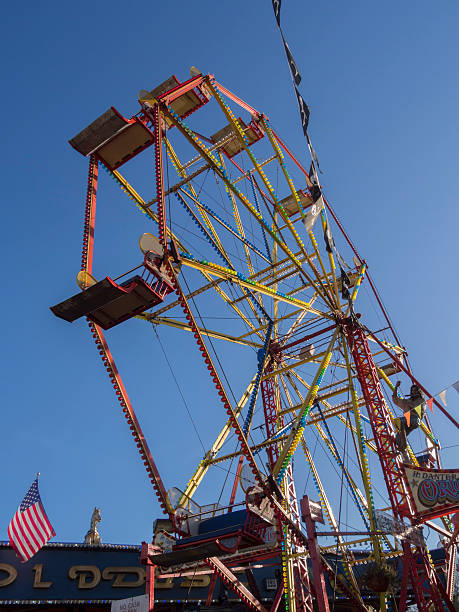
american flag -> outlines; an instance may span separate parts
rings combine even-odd
[[[23,562],[29,561],[42,546],[48,542],[51,537],[55,536],[54,530],[43,508],[38,488],[38,476],[37,476],[12,519],[8,527],[8,534],[11,545]]]

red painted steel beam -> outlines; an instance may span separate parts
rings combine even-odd
[[[330,326],[325,328],[314,333],[307,335],[300,339],[285,345],[279,345],[282,350],[293,347],[294,346],[318,336],[328,331],[334,330],[336,327],[336,325],[332,325]]]
[[[191,328],[205,363],[221,401],[230,420],[231,425],[234,429],[237,437],[241,445],[241,451],[245,456],[254,475],[260,487],[265,490],[265,483],[246,438],[244,434],[218,374],[214,366],[206,345],[204,341],[200,330],[196,323],[194,316],[189,306],[184,293],[177,279],[176,273],[167,257],[166,262],[171,280],[179,299],[180,304],[185,314],[186,319]]]
[[[163,511],[168,514],[166,499],[166,491],[140,426],[116,365],[101,328],[88,320],[89,325],[93,337],[124,413],[142,459],[154,488]],[[98,160],[91,154],[89,162],[88,187],[86,199],[81,269],[91,274],[92,270],[95,221],[98,172]]]
[[[314,522],[313,522],[309,506],[309,501],[306,495],[304,496],[301,502],[302,510],[308,536],[308,547],[311,559],[314,577],[314,584],[317,595],[316,600],[319,612],[329,612],[328,599],[323,571],[317,539],[317,535]]]
[[[395,434],[384,398],[378,374],[364,329],[354,319],[345,319],[343,323],[343,329],[355,363],[358,377],[367,408],[371,426],[390,500],[394,517],[401,518],[406,515],[412,524],[417,524],[417,520],[414,502],[400,455],[395,442]],[[419,610],[426,612],[433,610],[440,612],[444,610],[439,579],[432,565],[426,545],[412,547],[405,540],[403,546],[405,563],[409,564],[411,581]],[[448,598],[443,598],[447,606]]]
[[[101,328],[88,320],[89,326],[105,367],[108,373],[116,394],[119,401],[142,460],[159,501],[162,511],[172,519],[172,514],[169,512],[167,502],[167,494],[160,475],[151,453],[144,435],[136,416],[133,407],[126,390]]]
[[[261,113],[249,105],[245,102],[216,81],[215,80],[215,85],[219,91],[253,116],[257,117],[257,118],[261,116]],[[208,75],[210,77],[214,75]]]
[[[214,571],[212,575],[211,579],[206,600],[206,606],[210,606],[212,602],[213,596],[214,591],[218,576],[218,574]]]
[[[280,603],[282,599],[283,593],[283,584],[281,580],[280,583],[273,601],[272,605],[270,609],[270,612],[277,612]]]
[[[341,232],[351,248],[353,252],[361,264],[365,262],[359,254],[356,248],[348,235],[342,226],[333,209],[324,196],[324,201],[326,206]],[[398,345],[402,347],[402,345],[391,323],[374,284],[368,271],[368,269],[366,275],[373,292],[389,327]],[[273,131],[275,137],[279,144],[284,150],[305,176],[307,179],[308,184],[310,184],[309,176],[307,172],[283,142],[277,134]]]
[[[205,563],[215,571],[216,573],[237,595],[248,608],[262,612],[267,612],[264,607],[254,596],[237,578],[230,569],[223,564],[217,557],[211,557],[206,559],[205,558]]]
[[[189,91],[200,85],[204,81],[204,77],[202,75],[198,75],[171,89],[157,97],[161,100],[168,104],[169,104]]]
[[[163,173],[162,148],[162,125],[161,127],[162,116],[158,105],[156,103],[153,110],[154,120],[154,135],[155,157],[156,187],[158,226],[159,241],[161,242],[166,251],[167,246],[167,235],[166,220],[165,199]]]
[[[92,274],[93,253],[94,234],[98,175],[98,162],[95,156],[91,154],[89,161],[88,183],[87,190],[83,236],[81,270]]]

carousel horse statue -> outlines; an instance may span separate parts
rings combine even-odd
[[[101,521],[100,508],[95,507],[91,519],[90,528],[85,536],[84,543],[90,546],[101,546],[101,540],[100,535],[97,529],[97,523]]]

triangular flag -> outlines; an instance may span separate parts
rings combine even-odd
[[[321,195],[321,190],[319,186],[317,176],[313,162],[311,162],[309,173],[309,177],[311,184],[309,188],[313,202],[315,203]]]
[[[281,4],[281,0],[272,0],[272,3],[276,20],[279,27],[280,29],[280,16]]]
[[[456,382],[452,384],[453,388],[459,393],[459,380],[457,381]]]
[[[321,195],[318,200],[312,204],[311,208],[308,211],[303,221],[307,231],[311,231],[324,206],[323,199]]]
[[[433,411],[433,398],[431,398],[427,400],[427,404],[431,411],[432,413]]]
[[[445,406],[447,405],[446,398],[446,389],[439,393],[439,396],[442,402]]]
[[[419,416],[420,417],[422,417],[422,405],[419,405],[414,408],[414,409]]]
[[[404,416],[406,420],[408,428],[410,427],[410,411],[409,411],[405,413],[404,412]]]
[[[296,87],[295,86],[295,91],[299,108],[302,125],[303,131],[305,136],[307,137],[307,130],[309,122],[310,110],[308,106],[304,100]]]
[[[299,72],[298,68],[291,52],[289,46],[284,37],[281,30],[281,34],[284,45],[284,47],[292,77],[296,86],[300,84],[302,78]]]

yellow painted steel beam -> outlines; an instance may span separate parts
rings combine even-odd
[[[331,406],[326,400],[322,400],[322,404],[323,403],[327,409],[325,415],[326,417],[337,416],[340,421],[351,431],[356,434],[355,428],[341,414],[348,411],[351,405],[346,405],[343,410],[340,406],[336,407]],[[294,370],[290,372],[309,390],[311,386]],[[311,416],[306,423],[306,425],[313,424],[321,420],[319,417],[311,418]],[[376,446],[367,439],[366,440],[367,446],[376,453],[377,451]],[[298,393],[299,396],[302,400],[302,396]],[[329,412],[333,410],[333,414]],[[292,385],[294,383],[291,381]]]
[[[210,459],[206,462],[210,465],[214,465],[225,461],[231,459],[238,457],[243,453],[239,450],[214,459]],[[253,452],[257,452],[262,449],[267,447],[274,443],[271,441],[264,441],[264,442],[254,445],[250,447]],[[283,436],[279,436],[278,440],[276,438],[276,443],[281,442],[287,439],[287,435]]]
[[[336,267],[333,255],[333,252],[329,252],[327,248],[328,258],[331,271],[333,285],[333,289],[337,305],[340,306],[340,299],[336,275]],[[322,209],[321,214],[321,219],[323,232],[325,237],[327,229],[327,221],[326,221],[324,209]]]
[[[219,237],[205,210],[200,208],[199,211],[206,225],[210,231],[223,257],[229,262],[231,261],[223,246]],[[165,141],[168,154],[178,174],[183,178],[188,178],[187,173],[180,161],[169,140],[165,136]],[[188,186],[193,196],[197,197],[196,191],[191,183]]]
[[[283,366],[261,377],[262,381],[275,377],[280,374],[287,372],[306,363],[312,362],[316,362],[320,358],[327,354],[327,350],[317,354],[312,357],[306,358],[295,362],[289,365]]]
[[[279,163],[289,186],[292,195],[300,211],[302,218],[306,218],[303,212],[298,194],[288,173],[284,161],[284,156],[278,144],[273,135],[272,131],[265,118],[262,116],[262,121],[271,144],[278,157]],[[311,229],[308,233],[309,237],[323,274],[326,279],[328,275],[319,252],[317,242]],[[335,307],[339,309],[340,305],[339,297],[336,301],[335,296],[332,292],[327,293],[332,303],[335,302]],[[324,290],[327,290],[327,286],[323,285]]]
[[[262,225],[288,257],[293,261],[302,275],[311,283],[312,280],[302,267],[300,263],[283,240],[264,221],[262,216],[250,202],[245,195],[241,193],[229,179],[226,173],[217,160],[213,156],[208,149],[190,129],[185,127],[177,116],[174,116],[167,106],[163,104],[162,111],[171,121],[197,151],[202,154],[206,160],[212,167],[220,178],[229,188],[245,207],[258,223]],[[300,246],[301,250],[305,253],[304,246]],[[321,296],[327,301],[323,295]]]
[[[273,469],[273,476],[276,478],[285,470],[302,436],[305,427],[302,421],[306,416],[318,392],[321,381],[331,359],[337,337],[340,329],[336,328],[323,359],[315,375],[311,386],[294,422],[291,432],[288,439],[281,449],[279,457]]]
[[[120,173],[115,170],[113,174],[122,185],[123,189],[127,194],[136,204],[141,211],[157,222],[157,215],[147,208],[145,202],[141,197]],[[216,291],[235,311],[250,328],[255,329],[255,327],[237,307],[231,306],[231,301],[224,291],[217,287],[218,281],[214,281],[206,286],[208,287],[214,287]],[[188,249],[183,245],[175,234],[174,234],[166,227],[168,236],[173,238],[184,252],[188,253]],[[164,312],[179,303],[177,299],[173,304],[164,307],[159,311]],[[206,272],[202,272],[204,277],[208,280],[210,280],[209,276]],[[261,339],[263,339],[262,335],[258,334]]]
[[[252,169],[233,180],[233,183],[236,184],[244,179],[248,178],[255,170],[255,168],[252,168]],[[267,165],[278,158],[275,154],[267,159],[261,162],[260,161],[258,166],[263,167]]]
[[[191,498],[204,478],[214,458],[219,452],[233,428],[231,424],[231,419],[228,419],[226,423],[220,432],[212,446],[202,459],[188,482],[184,492],[187,497]],[[250,396],[254,386],[255,380],[255,376],[254,376],[245,391],[234,410],[236,418],[238,418]]]
[[[335,459],[340,459],[335,450],[321,426],[322,418],[318,418],[314,420],[309,419],[306,423],[307,426],[314,425],[322,439]],[[366,501],[360,490],[353,479],[347,468],[344,468],[347,476],[362,504],[366,507]],[[301,401],[303,399],[298,389],[293,380],[289,376],[289,381]],[[287,400],[291,408],[293,408],[293,403],[286,388],[286,384],[284,384],[284,389],[286,393]],[[283,376],[279,377],[283,382]],[[327,418],[324,413],[324,419]]]
[[[244,247],[252,250],[259,256],[266,261],[270,261],[267,257],[262,254],[256,252],[252,246],[248,246],[241,237],[244,233],[241,225],[240,228],[241,236],[222,220],[218,218],[216,214],[208,213],[208,215],[212,217],[227,230],[234,236],[242,242]],[[200,210],[205,210],[198,198],[197,198],[185,190],[180,188],[181,193],[186,196],[193,201]],[[249,270],[250,275],[254,273],[253,265]]]
[[[204,263],[200,261],[183,256],[182,263],[188,267],[207,272],[211,275],[219,277],[232,282],[241,286],[263,294],[296,307],[321,316],[322,317],[331,319],[332,316],[314,308],[307,302],[293,298],[290,299],[279,294],[272,289],[254,281],[244,280],[238,277],[236,272],[222,266],[209,262]]]
[[[197,194],[192,184],[190,184],[189,187],[191,193],[181,189],[182,192],[187,196],[193,199],[205,224],[211,233],[216,247],[232,269],[235,269],[212,223],[206,210],[201,206],[199,201],[197,198]],[[168,155],[178,174],[183,178],[187,178],[187,174],[173,148],[169,141],[165,138]],[[262,322],[257,311],[251,302],[250,306],[259,323]],[[248,254],[248,247],[244,244],[245,247]],[[253,273],[253,267],[249,270]],[[223,297],[221,290],[219,295]],[[202,231],[206,232],[204,226]],[[197,223],[201,222],[196,218]],[[248,256],[250,262],[250,255],[248,255]]]
[[[141,211],[157,223],[158,223],[157,214],[146,208],[146,204],[142,197],[137,192],[121,174],[117,170],[109,171],[110,175],[111,173],[117,179],[122,189]],[[174,239],[178,245],[184,252],[188,253],[188,250],[174,233],[168,228],[166,228],[168,237]]]
[[[216,100],[236,134],[241,144],[249,156],[255,169],[259,175],[285,222],[288,226],[293,237],[303,254],[306,258],[310,267],[314,272],[317,278],[319,285],[316,289],[324,300],[333,310],[333,300],[329,301],[329,296],[312,261],[307,253],[303,243],[296,230],[277,199],[273,189],[264,172],[255,158],[250,148],[245,142],[244,135],[237,121],[229,108],[224,102],[216,88],[207,78],[206,83],[208,88],[214,96]],[[300,271],[312,282],[308,275],[302,270],[300,265]]]
[[[241,236],[245,239],[245,234],[243,226],[241,220],[235,197],[232,191],[225,185],[225,189],[232,203],[233,215],[235,219],[237,228]],[[251,258],[249,249],[247,244],[244,241],[243,245],[247,264],[250,275],[253,275],[255,272]],[[222,167],[226,169],[226,165],[223,158],[221,151],[219,151],[219,157]]]
[[[297,309],[290,313],[281,317],[276,317],[275,322],[279,322],[283,320],[288,319],[292,316],[305,311],[302,309]],[[243,334],[238,337],[241,339],[253,334],[254,332],[255,331],[250,331]],[[256,331],[262,330],[267,328],[268,324],[266,324],[261,327],[256,329],[258,330]],[[320,318],[322,317],[316,317],[312,319],[310,320],[312,321]]]
[[[242,345],[248,346],[259,349],[263,347],[264,344],[241,340],[234,336],[213,330],[206,329],[198,326],[200,333],[213,338],[227,341]],[[137,318],[143,319],[155,324],[159,324],[169,326],[178,329],[191,332],[192,330],[190,326],[186,323],[165,317],[160,317],[152,318],[142,314],[137,316]]]

